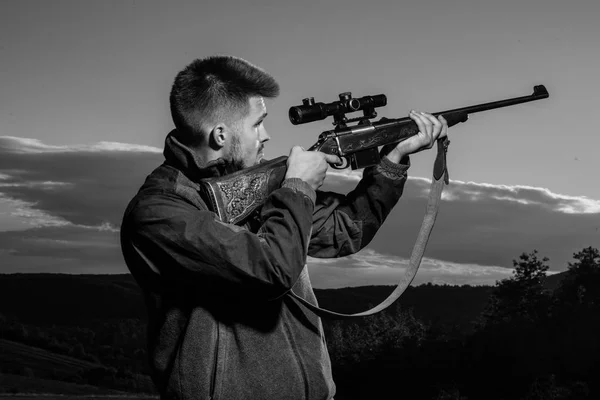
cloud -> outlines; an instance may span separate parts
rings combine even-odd
[[[449,185],[444,188],[443,199],[437,219],[425,256],[448,262],[478,265],[493,265],[510,268],[513,260],[523,253],[538,249],[541,254],[550,258],[550,267],[554,270],[565,270],[568,261],[572,261],[572,254],[588,246],[597,246],[600,241],[600,201],[581,196],[572,196],[554,193],[548,189],[530,186],[506,185],[455,181],[451,180]],[[431,181],[425,178],[409,177],[406,183],[403,195],[369,246],[376,251],[408,259],[421,224]],[[341,173],[336,172],[327,177],[325,189],[348,193],[360,178],[359,172]]]
[[[469,182],[452,180],[450,185],[445,186],[443,194],[443,200],[461,202],[483,202],[493,200],[504,202],[510,202],[541,207],[553,211],[571,214],[600,214],[600,200],[591,199],[585,196],[572,196],[554,193],[547,188],[519,185],[509,185]],[[334,186],[347,186],[359,181],[362,176],[362,170],[358,171],[344,170],[340,171],[329,170],[327,184]],[[408,177],[408,186],[416,188],[416,195],[420,197],[428,196],[431,179],[418,177]]]
[[[0,263],[3,272],[42,272],[101,273],[128,272],[122,259],[118,237],[118,230],[125,207],[141,185],[145,177],[162,162],[161,150],[153,147],[110,142],[102,142],[90,145],[59,146],[49,145],[35,139],[8,137],[0,137],[0,220],[5,231],[0,233]]]
[[[37,227],[25,230],[0,232],[0,262],[4,273],[28,272],[97,273],[124,273],[128,271],[123,262],[119,242],[118,230],[113,226],[106,224],[98,226],[80,226],[70,225]]]
[[[0,194],[0,227],[6,230],[19,230],[26,229],[37,226],[54,226],[69,225],[68,221],[43,212],[34,208],[34,203],[30,203],[5,197]],[[2,185],[0,185],[0,190],[2,190]]]
[[[65,145],[59,146],[46,144],[38,139],[27,138],[7,136],[2,136],[0,139],[0,149],[4,152],[8,153],[29,154],[52,153],[56,154],[63,153],[95,153],[118,152],[139,152],[162,153],[161,149],[149,146],[116,142],[103,141],[89,145]]]
[[[353,170],[349,169],[337,170],[330,168],[327,173],[327,177],[326,178],[328,183],[333,184],[339,184],[343,182],[357,182],[361,179],[363,174],[363,170]]]
[[[538,206],[553,211],[571,214],[596,214],[600,213],[600,201],[591,199],[584,196],[571,196],[553,193],[549,189],[537,187],[518,185],[511,186],[507,185],[496,185],[487,183],[483,183],[452,181],[452,185],[446,188],[447,200],[452,201],[484,201],[495,200],[507,202],[515,202],[520,204]]]
[[[153,147],[109,142],[102,142],[91,145],[58,146],[48,145],[34,139],[8,137],[0,137],[0,196],[19,202],[24,213],[29,213],[32,219],[38,214],[40,224],[44,225],[44,220],[59,220],[78,225],[92,226],[108,223],[118,227],[126,205],[143,182],[145,176],[162,162],[161,150]]]
[[[315,287],[326,287],[337,288],[350,286],[375,285],[387,285],[396,284],[404,274],[409,263],[408,258],[403,258],[388,254],[383,254],[367,248],[353,255],[337,259],[318,259],[309,257],[307,262],[312,280]],[[471,264],[463,264],[443,261],[424,257],[412,285],[417,285],[429,282],[440,284],[461,285],[465,284],[476,285],[493,285],[498,281],[512,276],[512,268]]]

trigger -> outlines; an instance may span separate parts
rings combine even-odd
[[[333,169],[344,169],[348,167],[349,165],[349,161],[347,157],[339,157],[342,159],[342,163],[340,164],[330,164]]]

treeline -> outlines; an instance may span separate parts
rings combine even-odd
[[[475,329],[471,333],[461,334],[424,324],[408,312],[397,308],[371,318],[356,322],[348,321],[325,322],[338,392],[335,399],[394,398],[451,400],[498,399],[546,400],[571,399],[600,399],[599,379],[600,375],[600,254],[596,248],[588,247],[573,255],[573,261],[556,289],[550,291],[544,284],[549,260],[539,256],[537,251],[521,255],[514,263],[515,271],[511,278],[497,282],[482,313],[474,322]]]
[[[357,320],[323,321],[338,391],[336,400],[375,398],[394,398],[448,400],[503,399],[542,400],[551,399],[600,399],[597,379],[600,375],[600,254],[596,248],[588,247],[576,253],[558,285],[551,290],[547,284],[548,259],[541,257],[535,250],[514,260],[515,271],[511,278],[500,281],[491,289],[426,285],[411,289],[407,296],[385,311],[374,316]],[[30,367],[0,366],[0,372],[55,379],[136,392],[152,392],[145,346],[145,321],[133,318],[101,319],[63,325],[24,323],[14,317],[0,316],[0,337],[90,362],[97,366],[75,375],[40,376],[42,372]],[[349,288],[368,300],[380,297],[374,288]],[[423,302],[428,306],[417,315],[417,306]],[[455,309],[467,310],[462,317]],[[447,301],[457,290],[460,294]]]

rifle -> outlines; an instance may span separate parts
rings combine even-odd
[[[320,103],[315,103],[313,98],[303,99],[303,105],[289,108],[289,120],[295,125],[321,120],[332,114],[334,118],[335,129],[323,132],[319,136],[318,141],[308,149],[337,155],[347,161],[340,167],[333,165],[334,168],[346,168],[348,163],[353,170],[362,168],[380,163],[380,153],[377,147],[392,144],[394,145],[420,132],[417,126],[410,118],[391,119],[383,118],[373,123],[369,120],[377,116],[375,108],[387,105],[387,99],[385,95],[367,96],[357,99],[352,97],[350,91],[339,95],[340,100],[328,104]],[[534,86],[534,91],[532,95],[492,102],[456,109],[433,113],[435,117],[442,115],[446,120],[449,127],[466,121],[470,114],[514,105],[537,100],[549,97],[549,93],[543,85]],[[345,113],[363,110],[363,117],[348,119]],[[347,126],[347,123],[358,121],[355,126]]]
[[[362,168],[379,163],[381,154],[378,148],[382,146],[394,145],[418,133],[418,125],[408,117],[396,119],[382,118],[374,123],[370,120],[377,117],[375,109],[387,105],[387,97],[383,94],[353,98],[350,92],[339,94],[339,100],[331,103],[315,103],[313,98],[303,99],[303,104],[289,108],[289,120],[295,125],[321,120],[333,115],[335,129],[320,133],[317,142],[308,149],[336,155],[346,161],[342,166],[331,165],[335,169],[345,168],[349,165],[353,170]],[[287,168],[287,156],[281,156],[226,176],[203,180],[200,190],[223,222],[237,224],[242,224],[250,214],[263,204],[270,192],[280,187],[284,179]],[[434,116],[444,115],[449,127],[467,120],[470,114],[548,98],[549,94],[544,85],[536,85],[532,95],[513,98],[434,113]],[[348,118],[345,114],[362,111],[364,115],[354,118]],[[433,175],[440,175],[443,171],[439,171]],[[353,121],[357,124],[349,126]],[[445,160],[442,167],[445,170]]]
[[[392,120],[383,118],[375,123],[369,120],[376,117],[375,108],[386,105],[387,99],[385,95],[367,96],[356,99],[348,92],[339,95],[340,100],[327,104],[314,102],[313,98],[304,99],[301,106],[291,107],[289,111],[290,120],[295,125],[324,119],[329,116],[334,116],[335,129],[321,133],[316,143],[308,149],[337,155],[346,160],[352,169],[362,168],[379,163],[381,154],[377,148],[391,146],[418,133],[418,126],[409,118],[404,118]],[[223,177],[201,180],[200,192],[209,207],[218,214],[223,222],[240,224],[260,208],[271,191],[279,188],[284,179],[287,168],[287,157],[283,156]],[[447,138],[438,141],[438,154],[435,162],[432,183],[424,219],[410,257],[409,265],[393,292],[378,305],[368,310],[353,314],[344,314],[320,308],[291,290],[287,294],[321,317],[338,318],[351,318],[372,315],[386,308],[399,298],[413,280],[419,267],[438,212],[444,183],[448,183],[446,160]],[[435,116],[443,115],[450,127],[468,119],[469,114],[550,97],[544,85],[537,85],[532,95],[520,97],[435,113]],[[348,119],[346,113],[363,110],[363,117]],[[347,126],[352,122],[358,122],[353,126]]]

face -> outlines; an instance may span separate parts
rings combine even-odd
[[[231,139],[230,153],[235,163],[242,168],[246,168],[258,164],[263,157],[264,143],[270,139],[270,138],[263,124],[267,114],[266,106],[263,97],[251,97],[249,100],[249,113],[239,122]]]

